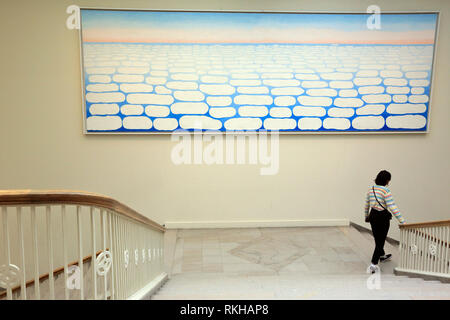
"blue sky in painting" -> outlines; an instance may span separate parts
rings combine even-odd
[[[82,10],[82,17],[83,29],[96,28],[115,28],[119,27],[138,28],[202,28],[206,27],[223,28],[230,26],[242,28],[253,28],[263,26],[286,28],[302,27],[325,28],[358,31],[366,30],[367,14],[307,14],[245,13],[203,12],[163,12],[141,11],[116,11],[94,10]],[[434,30],[437,14],[381,14],[382,28],[387,31],[401,32],[406,31]]]

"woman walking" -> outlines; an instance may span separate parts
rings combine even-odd
[[[365,208],[365,212],[366,222],[370,222],[375,242],[375,247],[370,265],[367,272],[374,273],[379,271],[378,262],[383,262],[387,260],[391,257],[391,254],[385,254],[384,247],[385,241],[389,230],[392,214],[397,218],[400,224],[404,224],[405,221],[394,201],[390,191],[387,187],[391,179],[391,174],[387,171],[384,170],[379,172],[375,180],[375,185],[371,186],[367,193]]]

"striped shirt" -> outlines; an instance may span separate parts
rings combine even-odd
[[[392,214],[396,217],[401,224],[405,223],[405,221],[400,212],[400,211],[394,202],[394,200],[390,191],[387,187],[383,186],[375,185],[374,186],[375,193],[378,200],[381,204],[378,203],[374,195],[372,187],[370,187],[367,193],[365,207],[365,212],[366,218],[369,214],[370,207],[382,212],[384,210],[381,205],[390,212]]]

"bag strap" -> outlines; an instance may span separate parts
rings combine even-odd
[[[374,186],[372,187],[374,195],[376,199],[376,200],[381,207],[385,210],[386,210],[388,209],[384,208],[382,204],[378,201],[374,188]]]

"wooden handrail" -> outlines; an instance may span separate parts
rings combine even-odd
[[[450,226],[450,220],[443,220],[439,221],[435,221],[419,223],[405,224],[399,224],[399,228],[402,229],[415,228],[424,227],[443,226]]]
[[[61,273],[64,272],[64,267],[59,267],[53,271],[53,275],[56,276]],[[47,273],[40,276],[39,277],[39,283],[49,278],[50,273]],[[92,259],[92,255],[88,255],[81,260],[83,264]],[[26,282],[25,287],[27,288],[34,284],[34,279],[33,279]],[[67,268],[74,265],[79,265],[79,260],[71,262],[67,265]],[[7,293],[6,290],[4,292],[0,292],[0,299],[5,297]],[[17,287],[12,288],[12,292],[14,292],[22,288],[19,284]],[[104,250],[100,250],[96,252],[96,257],[101,254]],[[105,250],[109,250],[108,248]]]
[[[103,195],[83,191],[63,190],[0,190],[0,205],[48,205],[55,204],[78,205],[82,205],[99,207],[111,210],[123,215],[131,219],[161,231],[165,232],[165,227],[140,214],[136,211],[114,199]]]

